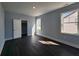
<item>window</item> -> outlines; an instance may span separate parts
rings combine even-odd
[[[61,18],[61,32],[64,33],[69,33],[73,34],[78,33],[78,11],[76,10],[68,12],[65,13],[62,13]]]
[[[37,32],[41,31],[41,19],[39,17],[36,21],[36,26]]]

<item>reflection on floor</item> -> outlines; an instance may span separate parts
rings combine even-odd
[[[39,42],[46,45],[58,45],[60,44],[50,41],[39,40],[38,42]]]
[[[35,35],[36,36],[30,36],[24,37],[17,39],[10,40],[6,41],[2,52],[1,55],[4,56],[79,56],[79,49],[74,48],[70,46],[56,42],[46,38]]]

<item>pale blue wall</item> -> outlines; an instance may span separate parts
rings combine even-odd
[[[79,9],[79,3],[74,3],[76,4],[73,4],[69,6],[56,10],[45,14],[37,17],[35,18],[41,18],[42,24],[42,31],[37,34],[39,34],[43,35],[52,39],[55,38],[55,40],[57,40],[64,43],[74,46],[79,48],[79,36],[75,35],[63,34],[59,32],[61,32],[60,27],[61,29],[61,22],[60,24],[61,17],[61,13],[64,12],[76,9]]]
[[[26,15],[15,13],[5,11],[5,35],[6,39],[11,39],[13,35],[12,36],[13,32],[12,28],[13,26],[12,21],[13,19],[17,19],[26,20],[27,22],[27,31],[28,33],[26,34],[31,35],[32,33],[32,27],[34,23],[33,23],[35,19],[34,17]]]
[[[5,37],[4,39],[5,36],[4,35],[5,32],[4,31],[4,12],[1,2],[0,5],[0,55],[5,41]]]

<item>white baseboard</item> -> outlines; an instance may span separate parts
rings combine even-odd
[[[66,44],[76,48],[79,48],[79,45],[71,43],[71,42],[66,41],[58,39],[48,36],[41,34],[37,34],[37,35],[45,37],[50,39],[53,40]]]

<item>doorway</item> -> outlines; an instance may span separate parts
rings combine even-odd
[[[22,21],[22,37],[27,36],[27,21]]]

